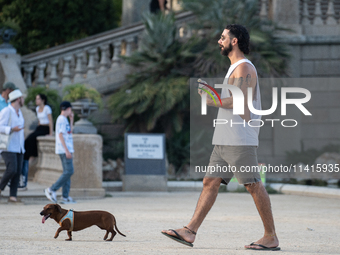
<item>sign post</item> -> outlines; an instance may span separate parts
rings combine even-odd
[[[123,177],[123,191],[167,191],[167,181],[165,163],[165,134],[152,134],[130,133],[125,133],[125,174]]]

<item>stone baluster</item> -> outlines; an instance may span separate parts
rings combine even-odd
[[[321,17],[322,13],[321,8],[321,0],[316,0],[315,4],[315,8],[313,24],[316,25],[323,25],[323,21]]]
[[[87,72],[88,56],[87,51],[85,50],[83,50],[82,55],[83,53],[82,62],[82,70],[83,76],[82,76],[84,79],[84,76]]]
[[[82,64],[83,58],[83,52],[81,53],[76,54],[76,66],[75,70],[74,83],[81,83],[83,80],[83,68]]]
[[[75,55],[72,55],[71,58],[70,65],[70,69],[71,77],[74,77],[75,73],[76,61]]]
[[[108,63],[108,59],[107,55],[109,47],[109,45],[102,45],[101,47],[100,45],[101,53],[101,57],[100,64],[99,73],[103,73],[108,69],[107,67]]]
[[[186,23],[185,26],[185,37],[187,38],[191,38],[192,36],[192,30]]]
[[[126,42],[126,51],[125,56],[129,57],[130,55],[131,57],[132,49],[132,44],[134,40],[134,39],[135,38],[131,37],[127,39]]]
[[[64,65],[63,58],[59,58],[58,67],[58,74],[61,78],[62,77],[62,73],[64,68]]]
[[[34,66],[28,66],[24,68],[25,74],[25,79],[26,85],[27,87],[31,87],[32,85],[32,73],[34,68],[32,67]]]
[[[333,0],[329,0],[328,5],[328,9],[326,14],[327,14],[326,24],[329,25],[336,25],[337,23],[336,19],[335,18],[334,3],[333,3],[334,1]]]
[[[73,56],[67,56],[63,58],[64,62],[64,66],[62,76],[62,82],[61,80],[62,86],[64,86],[72,84],[71,79],[70,64],[72,57]]]
[[[96,76],[95,67],[96,67],[95,62],[95,55],[97,52],[97,48],[92,48],[94,49],[89,50],[89,60],[87,68],[87,78],[91,78]]]
[[[96,53],[94,55],[95,71],[99,69],[100,65],[99,58],[99,52],[97,47]]]
[[[137,44],[138,42],[138,46],[137,50],[140,51],[142,50],[142,42],[141,44],[142,40],[142,33],[138,35],[138,40]]]
[[[119,55],[120,57],[121,49],[121,41],[118,41],[113,43],[114,47],[114,51],[112,59],[112,63],[111,68],[115,68],[119,66],[120,60]]]
[[[268,15],[267,10],[267,0],[261,0],[261,6],[260,13],[259,15],[261,19],[267,19]]]
[[[53,89],[57,89],[59,84],[58,79],[57,69],[57,65],[59,61],[58,59],[55,59],[50,62],[51,71],[50,78],[50,80],[49,87]]]
[[[178,24],[177,25],[177,29],[178,27],[177,31],[177,35],[179,38],[183,38],[184,36],[184,28],[182,23]]]
[[[37,77],[36,84],[41,86],[45,86],[46,82],[45,81],[45,76],[44,74],[46,66],[46,63],[41,63],[37,65],[38,79]]]
[[[45,73],[45,83],[48,84],[50,83],[50,78],[51,70],[51,66],[48,62],[47,67]]]
[[[309,15],[308,7],[308,3],[307,1],[309,0],[303,0],[303,6],[302,19],[301,21],[302,25],[308,25],[310,24]]]

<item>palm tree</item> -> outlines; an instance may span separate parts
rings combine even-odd
[[[237,23],[245,25],[250,32],[252,53],[249,59],[255,63],[260,77],[285,75],[288,57],[287,50],[276,34],[280,29],[271,22],[261,20],[258,16],[258,0],[182,0],[183,8],[194,13],[197,19],[192,23],[193,37],[185,41],[179,39],[177,35],[177,29],[173,15],[151,14],[145,15],[143,20],[145,27],[140,46],[141,50],[135,52],[129,57],[124,58],[127,64],[132,65],[134,72],[127,77],[127,83],[111,96],[108,105],[114,120],[124,120],[127,131],[142,132],[165,132],[167,137],[167,149],[169,161],[179,168],[189,161],[189,144],[190,128],[189,119],[190,101],[188,80],[191,76],[212,77],[226,73],[228,66],[228,59],[220,55],[217,42],[220,35],[227,24]]]
[[[141,40],[141,50],[133,53],[132,56],[125,58],[126,63],[133,67],[134,72],[127,77],[127,82],[119,91],[112,95],[109,101],[109,107],[113,116],[113,120],[124,119],[126,124],[126,129],[131,131],[140,132],[154,132],[158,131],[165,132],[168,138],[172,133],[181,131],[184,117],[188,115],[189,101],[188,95],[189,88],[188,83],[188,79],[192,73],[191,63],[195,61],[197,52],[201,50],[196,38],[192,38],[185,42],[180,41],[177,35],[177,29],[173,15],[153,14],[146,14],[144,18],[145,31]]]
[[[281,28],[269,20],[263,20],[258,16],[259,6],[259,0],[254,0],[181,0],[184,9],[195,14],[197,20],[191,24],[193,29],[203,31],[205,35],[203,39],[207,44],[204,51],[201,54],[196,63],[197,72],[202,76],[213,76],[225,74],[228,66],[228,60],[219,53],[217,42],[222,32],[227,24],[240,24],[246,27],[249,32],[251,40],[251,53],[248,58],[256,65],[259,77],[281,77],[287,75],[287,63],[289,59],[288,51],[286,46],[280,39],[278,33],[286,29]]]

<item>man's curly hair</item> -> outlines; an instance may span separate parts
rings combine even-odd
[[[241,51],[245,54],[249,54],[250,51],[249,46],[249,42],[250,38],[249,34],[247,30],[244,26],[236,24],[229,24],[231,25],[227,25],[225,29],[229,30],[229,35],[231,39],[233,38],[237,38],[238,40],[238,46]]]

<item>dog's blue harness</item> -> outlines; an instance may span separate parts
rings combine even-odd
[[[73,218],[74,220],[74,214],[73,209],[70,209],[67,213],[60,221],[59,223],[61,227],[63,222],[63,221],[67,219],[69,219],[71,224],[71,226],[69,230],[70,231],[74,230],[73,229],[74,222]]]

